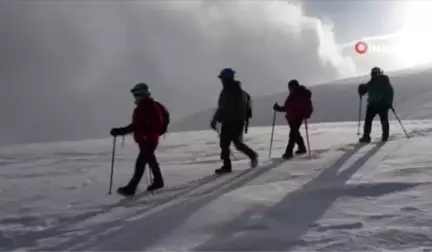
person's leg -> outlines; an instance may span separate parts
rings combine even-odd
[[[282,157],[287,159],[293,157],[293,150],[295,145],[297,141],[298,133],[297,134],[298,128],[298,126],[296,122],[291,121],[289,122],[288,123],[290,128],[288,144],[287,144],[285,152]]]
[[[152,172],[153,178],[152,184],[146,189],[150,190],[154,190],[165,187],[164,186],[164,182],[160,168],[160,167],[155,154],[155,151],[158,145],[157,143],[149,143],[146,148],[148,149],[146,150],[147,156],[148,164]]]
[[[298,123],[297,121],[295,126],[294,124],[297,134],[297,136],[296,137],[295,135],[296,143],[298,146],[298,151],[297,149],[296,154],[303,154],[307,152],[304,141],[303,137],[301,135],[300,130],[302,123],[302,121],[298,121]]]
[[[244,125],[242,122],[236,123],[238,124],[233,125],[233,142],[236,149],[243,153],[250,158],[252,167],[256,167],[258,163],[258,154],[247,145],[243,142],[243,135]]]
[[[363,136],[360,140],[360,142],[370,142],[370,135],[372,127],[372,123],[374,118],[375,117],[377,112],[375,106],[369,105],[368,104],[366,111],[366,115],[365,119]]]
[[[384,108],[380,108],[379,115],[381,123],[382,131],[382,141],[387,141],[389,137],[389,122],[388,115],[389,109],[386,107],[382,107]]]
[[[220,157],[222,161],[223,159],[223,166],[219,169],[215,170],[215,173],[218,173],[231,172],[232,168],[230,157],[231,153],[230,150],[230,146],[232,139],[232,133],[231,126],[227,124],[222,124],[220,135],[219,137],[220,139],[221,156]]]
[[[146,156],[145,149],[142,144],[139,144],[140,151],[135,163],[135,168],[134,173],[132,177],[127,185],[118,189],[118,192],[125,195],[134,195],[137,187],[141,180],[144,173],[145,167],[146,163],[147,165],[147,160]]]

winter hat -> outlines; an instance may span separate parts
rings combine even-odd
[[[293,79],[289,81],[288,86],[292,88],[295,88],[300,86],[299,82],[295,79]]]
[[[150,95],[151,93],[151,91],[147,84],[143,83],[138,83],[130,90],[133,95],[135,96],[146,95]]]
[[[223,69],[220,73],[218,77],[220,78],[233,79],[235,74],[235,71],[233,69],[229,68],[224,68],[226,69]]]
[[[371,74],[376,75],[378,75],[383,74],[383,70],[378,67],[373,67],[371,70]]]

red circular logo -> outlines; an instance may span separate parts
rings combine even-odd
[[[363,41],[361,41],[357,42],[354,46],[354,50],[356,51],[356,53],[360,54],[364,54],[368,51],[368,47],[367,43]]]

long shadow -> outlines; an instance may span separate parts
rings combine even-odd
[[[225,176],[219,176],[211,175],[194,181],[193,185],[187,186],[182,190],[175,192],[174,188],[165,190],[176,193],[165,196],[163,192],[161,197],[149,197],[148,200],[151,204],[144,209],[134,212],[134,215],[139,215],[147,213],[157,207],[163,207],[170,204],[170,209],[163,209],[158,212],[151,213],[138,222],[137,221],[136,232],[140,234],[144,234],[148,239],[138,241],[134,243],[128,243],[119,247],[111,246],[103,246],[110,250],[115,247],[118,250],[127,250],[127,246],[134,250],[139,250],[142,246],[137,245],[141,242],[145,246],[149,246],[155,242],[168,232],[180,224],[201,207],[227,192],[237,189],[255,178],[286,161],[282,159],[273,159],[269,165],[263,166],[258,168],[234,172],[229,179],[219,182],[205,190],[201,190],[197,195],[194,195],[194,191]],[[116,220],[101,224],[98,224],[93,227],[84,227],[81,229],[87,231],[85,235],[73,234],[80,230],[79,228],[71,229],[69,225],[80,222],[107,212],[117,207],[132,206],[138,206],[143,205],[143,201],[137,201],[133,199],[127,199],[120,202],[88,213],[73,217],[65,221],[65,223],[48,230],[40,232],[32,232],[20,237],[15,237],[13,242],[8,249],[13,249],[12,247],[29,247],[35,246],[36,242],[41,239],[48,237],[71,236],[66,242],[42,249],[48,251],[53,251],[63,250],[74,246],[80,243],[88,242],[88,238],[111,228],[118,228],[121,230],[113,233],[110,237],[116,234],[124,235],[125,231],[130,234],[129,231],[124,229],[125,226],[133,228],[134,223],[130,224],[122,220]],[[186,199],[179,202],[172,204],[177,198]],[[149,226],[153,230],[148,234],[143,230],[148,230]],[[147,193],[142,193],[136,198],[142,198]],[[160,231],[154,231],[155,223]],[[88,245],[84,246],[77,246],[79,250]],[[91,244],[96,244],[100,241],[96,241]],[[319,155],[313,157],[319,159]],[[173,215],[169,218],[166,218],[170,215]]]
[[[194,195],[192,194],[183,200],[165,209],[160,210],[132,223],[126,223],[123,221],[112,222],[109,226],[102,224],[92,233],[98,234],[109,228],[118,227],[119,230],[104,237],[99,237],[93,242],[88,242],[79,246],[73,247],[73,251],[91,250],[96,251],[141,251],[154,245],[167,234],[175,229],[183,223],[191,216],[200,209],[222,195],[241,187],[250,181],[260,176],[264,173],[282,164],[285,160],[275,159],[270,164],[258,168],[246,170],[233,178],[223,183],[217,183],[213,186],[199,192]],[[70,247],[62,245],[47,250],[69,250]],[[90,235],[86,234],[85,237],[81,237],[80,242],[88,241]],[[74,244],[78,244],[79,240],[75,240]],[[141,214],[138,211],[137,215]]]
[[[46,237],[57,236],[70,233],[69,226],[75,224],[82,222],[86,220],[109,212],[117,208],[124,207],[145,207],[139,211],[139,214],[144,214],[158,207],[168,203],[180,197],[188,194],[208,184],[216,182],[225,178],[225,176],[212,174],[195,180],[190,181],[185,184],[166,188],[152,195],[146,191],[137,194],[133,197],[129,198],[125,198],[116,203],[99,207],[90,208],[87,213],[77,215],[70,217],[64,217],[59,220],[59,224],[52,228],[41,232],[31,232],[27,233],[22,236],[15,236],[14,239],[9,242],[5,242],[7,250],[11,250],[18,246],[20,247],[29,247],[34,246],[36,241]],[[246,170],[242,171],[234,171],[229,180],[219,183],[222,185],[234,179],[250,172],[250,170]],[[68,246],[72,246],[76,241],[67,242]],[[107,225],[107,228],[114,225]]]
[[[331,166],[314,179],[286,196],[277,204],[263,213],[259,210],[245,214],[240,217],[221,229],[214,237],[207,242],[195,248],[194,251],[222,251],[226,250],[235,251],[287,251],[300,244],[298,240],[308,229],[310,224],[318,220],[340,195],[342,191],[341,187],[345,184],[347,180],[365,164],[384,144],[382,143],[375,146],[359,159],[351,166],[338,174],[339,169],[364,145],[359,144],[354,147],[352,151],[346,153]],[[261,221],[251,221],[253,215],[258,215],[262,216]],[[249,235],[236,236],[237,232],[247,233],[249,229]],[[328,183],[332,183],[330,188],[324,188]],[[275,232],[267,232],[272,229]]]

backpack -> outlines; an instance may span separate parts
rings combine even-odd
[[[247,120],[251,119],[252,117],[252,101],[250,95],[248,93],[244,92],[245,97],[244,97],[245,99],[244,100],[246,104],[247,108],[247,114],[246,116]]]
[[[308,119],[310,118],[314,110],[312,103],[313,102],[309,99],[307,103],[307,105],[305,111],[305,118]]]
[[[304,118],[307,119],[309,119],[314,111],[314,108],[312,102],[312,94],[309,90],[304,87],[303,88],[306,95],[307,93],[306,100],[302,106],[302,110],[304,114]]]
[[[243,91],[243,100],[246,106],[246,112],[245,127],[244,129],[245,133],[248,133],[249,121],[252,117],[252,101],[250,96],[247,92]]]
[[[161,112],[163,121],[162,124],[162,128],[159,134],[160,134],[160,136],[165,134],[167,132],[168,126],[170,122],[170,114],[166,107],[159,102],[156,101],[156,103],[159,108]]]

